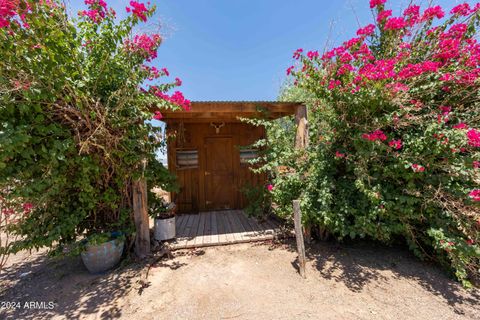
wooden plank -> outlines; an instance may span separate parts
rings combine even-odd
[[[199,225],[197,235],[195,239],[195,245],[198,246],[202,244],[203,244],[205,226],[208,213],[201,213],[199,214],[200,218],[199,221]]]
[[[227,243],[231,237],[228,235],[228,231],[225,225],[225,217],[223,212],[221,211],[217,211],[216,213],[216,217],[218,232],[218,242],[221,243]]]
[[[182,220],[182,224],[180,226],[180,232],[179,236],[186,236],[187,233],[185,233],[186,228],[190,215],[182,215],[183,219]]]
[[[211,215],[211,242],[214,243],[218,243],[219,241],[218,227],[217,220],[217,212],[212,212]]]
[[[204,242],[205,244],[209,244],[212,243],[212,239],[211,235],[212,231],[211,220],[212,216],[212,212],[208,212],[207,215],[207,217],[205,223]]]
[[[260,235],[262,233],[263,229],[255,218],[247,217],[247,219],[252,227],[253,231],[255,235]]]
[[[249,223],[248,223],[244,213],[240,210],[235,210],[233,213],[238,221],[243,231],[242,231],[244,235],[245,235],[252,232],[252,230]]]
[[[133,181],[132,184],[132,197],[134,216],[134,220],[136,229],[135,246],[135,252],[138,257],[143,259],[151,253],[150,242],[150,233],[148,212],[147,195],[147,186],[146,181],[143,177],[142,179]]]
[[[188,237],[191,238],[192,238],[196,235],[198,231],[199,223],[200,216],[197,214],[192,214],[192,220],[191,227],[189,231]]]
[[[244,230],[244,234],[250,233],[252,232],[252,228],[248,222],[247,222],[245,213],[241,210],[236,210],[236,215],[241,225],[243,230]]]
[[[238,238],[240,237],[236,236],[234,226],[228,211],[224,211],[223,213],[224,217],[225,227],[227,231],[228,239],[229,237],[228,242],[231,243],[236,241],[240,239]]]
[[[221,213],[223,220],[222,220],[225,231],[226,239],[228,243],[234,242],[236,238],[235,239],[234,231],[231,224],[229,220],[229,216],[227,211],[221,211]]]
[[[188,215],[177,215],[177,217],[181,217],[181,222],[178,226],[177,230],[176,231],[176,235],[177,239],[183,237],[186,224],[188,221]]]
[[[231,244],[269,240],[275,238],[271,231],[268,235],[253,219],[246,217],[243,211],[238,210],[236,211],[223,211],[205,212],[198,215],[184,215],[187,227],[191,225],[188,233],[188,237],[178,238],[177,241],[171,244],[173,250],[181,249],[214,246]],[[195,234],[191,232],[195,224],[197,225]],[[201,232],[203,223],[203,233]],[[195,217],[199,218],[196,221]]]
[[[238,216],[245,230],[247,236],[251,237],[254,236],[253,228],[249,222],[244,212],[242,211],[238,211]]]
[[[175,219],[176,236],[177,238],[182,227],[182,225],[186,219],[184,215],[177,215],[176,214]]]
[[[294,219],[295,231],[297,247],[298,254],[299,268],[299,272],[302,277],[306,279],[306,269],[305,246],[303,236],[303,232],[301,219],[300,200],[293,200]]]
[[[243,228],[234,211],[229,211],[228,213],[229,219],[228,219],[230,224],[232,228],[233,234],[232,234],[235,239],[236,242],[242,242],[245,240],[243,236],[243,234],[245,231]]]
[[[188,217],[185,227],[183,230],[182,238],[183,237],[187,237],[188,239],[191,230],[192,228],[193,221],[194,219],[194,215],[190,214]]]

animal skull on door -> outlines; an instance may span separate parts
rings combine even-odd
[[[220,128],[221,128],[226,125],[225,124],[224,122],[220,123],[212,123],[214,122],[210,123],[211,126],[215,128],[216,135],[217,134],[221,133],[220,132]]]

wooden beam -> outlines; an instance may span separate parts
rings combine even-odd
[[[134,218],[136,229],[135,248],[135,252],[138,257],[143,259],[151,253],[150,242],[150,234],[148,213],[147,194],[147,187],[146,180],[143,178],[132,182],[133,204]]]
[[[299,272],[302,277],[306,279],[306,267],[305,248],[303,236],[301,212],[300,207],[300,200],[294,200],[293,202],[294,218],[294,222],[295,232],[297,247],[298,254]]]
[[[212,101],[214,102],[192,102],[190,111],[164,109],[159,110],[162,114],[165,121],[176,119],[232,119],[234,120],[238,117],[257,117],[266,116],[270,119],[275,119],[294,114],[297,107],[301,106],[299,103],[289,102],[218,102]],[[153,112],[157,111],[156,107],[152,107],[151,110]]]

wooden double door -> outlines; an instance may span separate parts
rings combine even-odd
[[[208,210],[220,210],[233,209],[235,206],[235,187],[233,142],[231,137],[204,137],[205,163],[205,177],[204,181],[205,201],[205,208]]]

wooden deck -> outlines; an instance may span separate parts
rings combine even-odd
[[[220,211],[204,212],[197,214],[176,215],[176,230],[177,238],[169,242],[172,249],[181,249],[201,247],[260,241],[274,239],[280,232],[280,226],[277,221],[269,220],[262,223],[257,222],[256,219],[250,218],[241,210],[230,210],[226,211]]]

